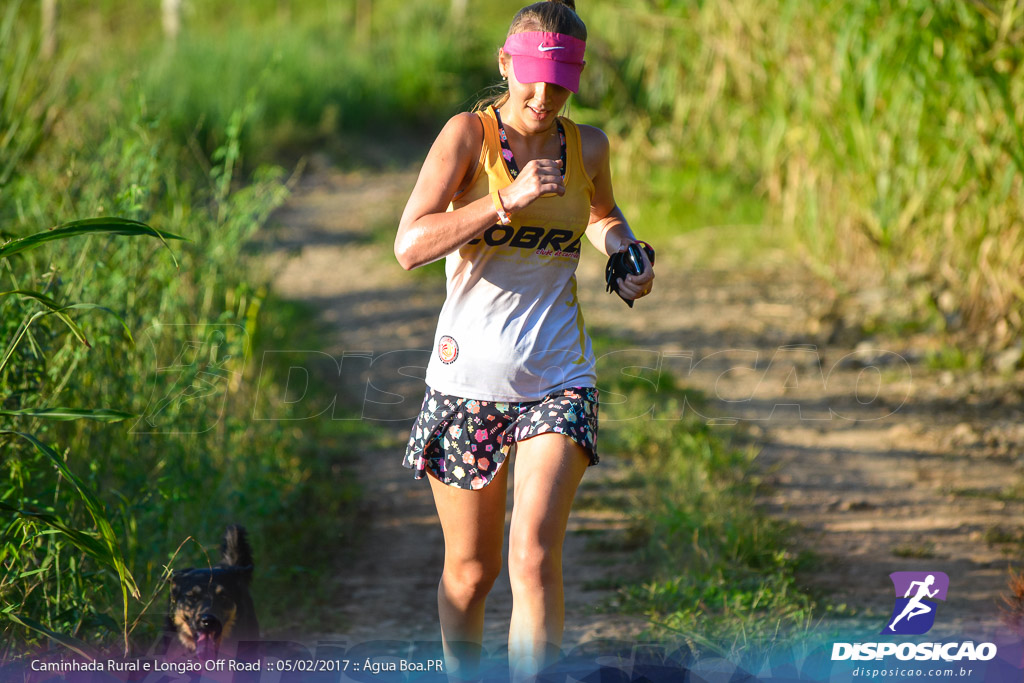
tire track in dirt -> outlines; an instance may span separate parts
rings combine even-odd
[[[603,257],[586,247],[579,269],[580,296],[589,329],[618,336],[685,377],[686,384],[707,394],[717,422],[736,422],[760,443],[759,472],[769,486],[762,502],[766,511],[803,527],[795,542],[821,556],[821,567],[800,580],[833,600],[854,606],[869,623],[885,619],[892,604],[889,572],[909,569],[945,571],[951,578],[950,594],[936,625],[948,631],[995,626],[1010,559],[1020,560],[1020,543],[999,542],[1023,537],[1024,503],[1004,492],[1021,481],[1024,428],[1020,377],[957,376],[926,370],[920,362],[920,340],[827,343],[832,329],[819,323],[826,302],[818,283],[786,266],[777,253],[762,252],[754,268],[721,256],[728,237],[693,234],[660,245],[657,293],[630,311],[603,290]],[[375,227],[395,225],[416,177],[413,172],[344,174],[322,162],[313,164],[263,239],[279,296],[313,303],[334,332],[328,355],[367,354],[376,359],[370,374],[348,374],[338,386],[389,434],[390,445],[360,452],[360,470],[378,475],[364,482],[363,546],[355,563],[337,569],[340,593],[352,597],[337,609],[339,629],[329,636],[359,642],[376,639],[437,640],[435,592],[443,558],[442,538],[427,485],[398,464],[423,391],[422,375],[445,288],[441,274],[406,273],[393,261],[390,242],[373,237]],[[644,626],[640,618],[596,613],[590,607],[611,594],[604,586],[630,573],[629,554],[612,552],[592,539],[625,526],[625,515],[581,509],[573,513],[565,547],[566,646],[602,637],[635,639]],[[502,648],[512,602],[504,572],[489,600],[485,638],[491,648]],[[612,485],[625,474],[614,458],[606,457],[585,476],[584,483]]]

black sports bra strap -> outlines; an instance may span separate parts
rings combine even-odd
[[[499,138],[502,149],[502,156],[505,161],[509,173],[513,180],[516,179],[520,171],[508,142],[508,140],[497,108],[495,106],[494,111],[498,126]],[[559,136],[560,146],[560,157],[562,165],[561,175],[564,180],[567,161],[566,141],[566,137],[563,125],[560,119],[556,119],[556,123]]]

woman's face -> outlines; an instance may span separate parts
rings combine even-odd
[[[507,77],[509,86],[509,100],[502,108],[503,118],[509,118],[506,111],[513,115],[525,132],[542,132],[550,128],[554,123],[559,111],[564,107],[571,93],[567,88],[555,84],[542,82],[522,83],[517,80],[512,65],[514,58],[501,50],[499,54],[499,68],[503,76]]]

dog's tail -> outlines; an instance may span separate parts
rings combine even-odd
[[[248,542],[246,529],[239,525],[231,525],[226,528],[224,537],[221,547],[222,561],[224,565],[242,568],[251,568],[253,564],[252,553]]]

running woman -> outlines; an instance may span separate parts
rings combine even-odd
[[[445,557],[438,593],[440,626],[449,673],[471,680],[479,666],[485,599],[501,569],[508,462],[514,451],[516,464],[508,562],[513,599],[509,638],[509,662],[514,680],[528,678],[559,656],[564,622],[562,547],[572,500],[586,468],[598,462],[596,443],[598,399],[594,356],[579,306],[575,274],[584,235],[606,257],[637,242],[614,199],[609,166],[609,142],[601,130],[559,116],[571,93],[578,91],[588,33],[571,0],[530,4],[516,14],[496,62],[507,87],[501,95],[449,120],[431,147],[400,221],[394,254],[405,270],[446,258],[447,297],[441,311],[426,376],[427,391],[402,464],[429,480],[444,535]],[[655,273],[645,252],[643,272],[618,281],[620,294],[630,301],[650,294]]]

